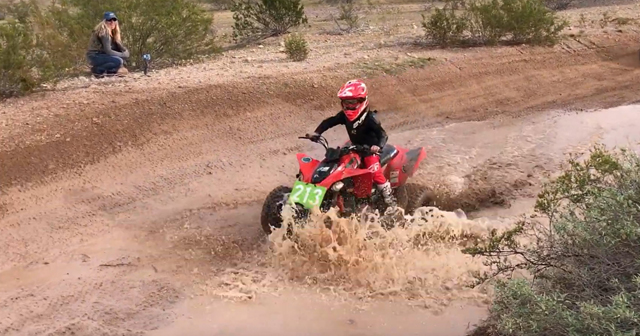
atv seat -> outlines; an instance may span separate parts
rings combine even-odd
[[[389,162],[391,160],[398,155],[399,151],[392,145],[388,144],[386,144],[382,149],[379,154],[380,158],[380,165],[383,166]],[[344,146],[349,146],[351,143],[351,141],[347,141]],[[362,162],[360,166],[364,167],[364,162]]]
[[[380,155],[380,165],[383,166],[385,165],[396,156],[397,156],[399,152],[393,145],[387,144],[382,148],[382,149],[379,155]]]

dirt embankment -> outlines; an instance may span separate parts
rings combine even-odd
[[[139,146],[158,136],[174,134],[195,129],[206,130],[214,138],[239,144],[266,141],[275,136],[301,133],[336,109],[335,90],[346,78],[363,75],[356,66],[342,66],[289,75],[285,78],[272,73],[213,84],[170,89],[153,87],[147,89],[140,83],[114,85],[99,89],[81,89],[37,95],[31,100],[10,101],[0,109],[0,170],[2,174],[2,189],[24,183],[36,183],[59,173],[87,166],[131,146]],[[382,111],[381,115],[388,130],[422,127],[444,122],[487,119],[491,117],[523,115],[532,111],[557,108],[583,109],[614,106],[635,101],[640,83],[638,70],[638,35],[620,33],[581,40],[570,40],[553,49],[521,47],[513,48],[459,50],[446,53],[423,51],[413,53],[419,56],[436,54],[436,60],[421,69],[412,69],[398,77],[380,76],[368,79],[371,89],[373,107]]]

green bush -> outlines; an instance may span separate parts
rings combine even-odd
[[[491,314],[482,329],[484,334],[495,335],[549,336],[562,335],[634,335],[640,328],[640,190],[640,158],[634,153],[623,150],[613,153],[598,145],[584,163],[571,158],[567,171],[545,186],[537,198],[536,209],[542,216],[540,220],[529,219],[519,222],[516,227],[501,234],[493,233],[487,240],[464,251],[472,255],[485,257],[491,271],[478,277],[481,282],[505,274],[509,279],[515,271],[520,270],[529,274],[532,280],[516,280],[500,281]]]
[[[0,96],[4,98],[14,96],[26,91],[33,89],[38,83],[37,78],[33,72],[36,62],[34,48],[33,34],[29,27],[15,21],[0,25]]]
[[[472,0],[467,3],[461,3],[457,0],[447,0],[443,9],[436,8],[434,13],[427,17],[423,15],[423,26],[427,37],[437,44],[442,45],[456,44],[460,43],[488,45],[504,42],[510,43],[543,45],[556,43],[562,30],[567,26],[567,22],[556,17],[555,13],[547,8],[541,0]],[[457,7],[465,7],[459,11]]]
[[[338,18],[334,18],[334,21],[340,30],[344,32],[352,32],[360,27],[360,17],[357,12],[358,10],[355,4],[352,0],[343,0],[338,4],[339,14]],[[342,21],[347,25],[343,28],[338,21]]]
[[[494,45],[501,41],[508,33],[508,25],[509,18],[505,12],[501,10],[502,5],[501,0],[490,0],[485,2],[475,1],[469,4],[468,16],[472,34],[481,44]],[[507,2],[512,0],[503,0]]]
[[[561,31],[569,24],[565,21],[561,20],[556,17],[555,13],[547,8],[541,0],[503,0],[500,9],[505,19],[505,29],[507,33],[511,35],[511,41],[515,43],[540,44],[554,44],[557,40]]]
[[[243,41],[253,41],[273,36],[278,36],[289,32],[289,29],[308,23],[307,17],[304,12],[304,7],[300,0],[262,0],[258,2],[250,0],[241,0],[233,4],[232,10],[234,20],[233,37],[236,42]]]
[[[186,0],[62,0],[43,9],[35,0],[22,0],[0,9],[6,12],[12,20],[0,26],[0,55],[2,59],[1,96],[11,96],[30,91],[45,82],[54,81],[68,76],[75,75],[87,69],[87,61],[85,55],[91,32],[101,19],[104,12],[108,10],[116,12],[120,20],[123,43],[131,53],[126,67],[135,69],[141,67],[143,53],[150,53],[156,68],[210,54],[218,50],[211,31],[212,17],[197,4]]]
[[[468,20],[466,16],[456,12],[455,7],[455,3],[450,1],[445,4],[444,8],[435,8],[435,12],[428,18],[423,14],[423,18],[422,25],[426,32],[427,37],[434,41],[437,44],[445,46],[458,43],[462,40],[463,35],[468,28]]]
[[[302,35],[296,34],[292,34],[285,39],[285,51],[288,57],[294,61],[301,61],[306,59],[308,55],[309,51],[307,42]]]
[[[639,292],[638,281],[634,281],[636,287],[632,292],[622,291],[617,294],[607,297],[609,302],[605,303],[583,302],[572,302],[558,292],[544,293],[535,290],[526,280],[513,280],[508,282],[499,282],[496,288],[496,297],[495,302],[490,311],[490,322],[485,324],[480,330],[475,331],[475,335],[481,335],[504,336],[508,335],[531,336],[571,336],[632,335],[640,326],[640,315],[638,315]]]
[[[139,69],[142,65],[142,55],[146,53],[151,54],[155,66],[166,65],[214,53],[217,49],[211,28],[213,19],[201,6],[189,0],[62,0],[60,6],[53,8],[51,12],[56,21],[60,22],[60,30],[77,48],[76,53],[83,58],[91,31],[98,22],[105,11],[114,11],[118,16],[122,33],[123,44],[130,50],[130,59],[127,66]]]
[[[6,12],[12,17],[8,22],[0,26],[0,35],[1,81],[0,96],[4,98],[18,95],[32,90],[41,84],[61,77],[65,74],[70,73],[75,63],[69,53],[71,48],[69,42],[57,32],[54,20],[49,16],[33,0],[28,2],[24,1],[6,7]]]

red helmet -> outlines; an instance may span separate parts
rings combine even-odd
[[[369,103],[367,95],[368,91],[366,85],[360,80],[350,80],[341,87],[338,93],[344,113],[349,121],[353,121],[357,119],[363,111],[367,108]]]

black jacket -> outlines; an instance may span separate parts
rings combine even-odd
[[[359,118],[352,122],[349,121],[343,111],[338,112],[337,114],[322,121],[315,131],[315,133],[320,134],[333,127],[339,125],[345,125],[351,142],[356,145],[366,145],[371,146],[375,145],[381,148],[383,148],[387,141],[388,137],[385,131],[382,127],[380,123],[374,116],[378,112],[374,110],[372,111],[367,109]]]

